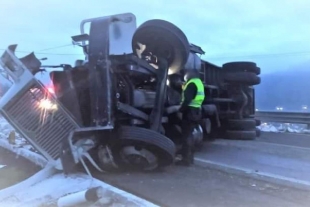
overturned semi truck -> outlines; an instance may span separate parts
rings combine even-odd
[[[74,172],[76,166],[83,164],[88,171],[88,164],[92,164],[99,171],[132,169],[149,171],[171,165],[179,151],[181,130],[180,125],[181,118],[178,110],[181,99],[181,86],[183,82],[184,70],[198,69],[205,84],[206,97],[203,106],[203,119],[193,132],[196,147],[200,148],[204,140],[220,138],[252,140],[260,133],[255,129],[260,121],[254,119],[255,109],[255,95],[253,86],[260,83],[260,69],[254,62],[229,62],[220,67],[203,60],[199,56],[205,53],[200,47],[190,43],[184,33],[172,23],[156,19],[147,21],[138,27],[136,25],[136,17],[130,13],[121,14],[83,20],[80,25],[81,34],[72,37],[73,44],[80,46],[85,55],[85,60],[77,60],[74,66],[64,65],[63,70],[49,72],[54,86],[55,94],[51,93],[34,75],[43,69],[40,60],[32,53],[20,59],[13,53],[18,45],[10,45],[1,57],[0,64],[14,83],[0,101],[0,112],[14,128],[32,144],[40,154],[65,173]],[[157,65],[151,64],[141,55],[145,50],[164,60],[163,63]]]

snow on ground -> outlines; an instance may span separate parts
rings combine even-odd
[[[310,133],[310,130],[308,129],[306,124],[299,124],[281,123],[276,123],[270,122],[272,123],[262,123],[261,126],[257,127],[262,131],[267,132],[284,133],[282,132],[297,133],[303,134],[307,133]]]
[[[12,196],[4,200],[4,202],[0,203],[2,207],[3,205],[12,207],[14,206],[18,207],[49,206],[55,206],[57,203],[57,199],[68,194],[77,192],[94,187],[100,186],[105,189],[104,198],[98,201],[97,204],[105,204],[103,206],[128,206],[132,207],[145,206],[156,206],[152,204],[126,192],[113,187],[100,181],[96,179],[91,179],[85,174],[76,174],[66,177],[62,174],[57,174],[43,181],[38,183],[25,191],[20,192],[16,193]]]
[[[14,129],[4,118],[0,116],[0,147],[7,149],[13,152],[18,156],[22,156],[39,166],[44,167],[46,164],[46,159],[42,156],[36,152],[36,151],[20,134],[16,133]],[[15,133],[15,139],[11,139],[10,140],[9,135],[13,130]]]
[[[25,148],[31,151],[35,151],[33,147],[29,144],[27,142],[20,134],[16,133],[15,133],[16,135],[15,140],[9,140],[9,134],[13,131],[15,131],[13,127],[2,117],[0,117],[0,139],[5,139],[8,141],[10,141],[10,144],[15,148]]]
[[[14,189],[14,193],[9,196],[5,196],[4,200],[0,198],[0,206],[6,206],[10,207],[17,206],[23,207],[48,206],[56,206],[57,200],[61,197],[73,193],[95,187],[100,186],[105,189],[105,197],[98,202],[104,202],[106,206],[157,206],[149,202],[136,196],[107,184],[99,180],[92,178],[85,174],[77,174],[66,176],[62,173],[58,173],[51,176],[44,180],[40,179],[40,175],[34,175],[38,181],[36,184],[26,187],[22,187],[28,184],[26,181],[21,182],[16,190]],[[4,118],[0,117],[0,147],[7,149],[14,152],[19,156],[22,156],[43,168],[47,165],[46,160],[34,150],[32,146],[28,144],[26,140],[17,133],[16,134],[15,139],[10,138],[9,134],[15,130],[7,122]],[[2,194],[8,189],[0,190],[0,197],[4,195]],[[101,204],[96,206],[102,206]],[[1,164],[0,168],[3,167]]]

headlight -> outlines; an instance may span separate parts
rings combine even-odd
[[[48,99],[42,99],[39,103],[39,107],[46,110],[57,110],[57,108],[58,108],[56,104],[54,104]]]
[[[53,87],[49,87],[47,88],[48,90],[51,94],[55,94],[55,91]]]

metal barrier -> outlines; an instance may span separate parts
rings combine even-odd
[[[255,117],[263,122],[271,122],[290,123],[309,124],[310,126],[310,113],[296,112],[282,112],[264,111],[258,111],[255,113]]]

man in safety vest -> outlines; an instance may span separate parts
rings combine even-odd
[[[182,112],[182,121],[181,125],[182,131],[182,160],[176,163],[177,164],[188,166],[193,163],[194,157],[194,141],[192,135],[192,133],[199,120],[201,119],[201,112],[202,114],[201,106],[205,98],[204,85],[199,76],[199,71],[195,70],[191,70],[186,73],[184,78],[186,82],[183,86],[182,91],[182,102],[179,111]]]

